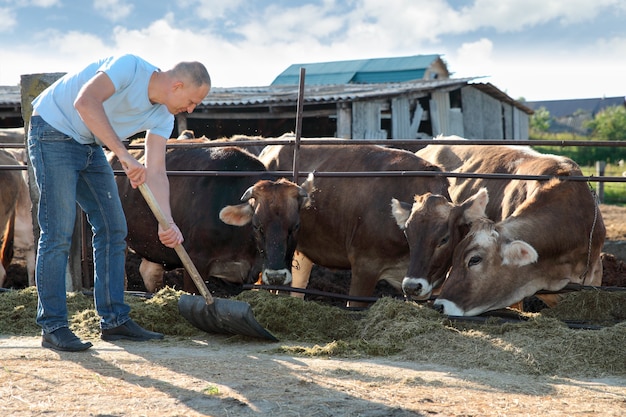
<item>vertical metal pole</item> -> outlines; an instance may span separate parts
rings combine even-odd
[[[297,105],[297,109],[295,139],[294,151],[293,160],[293,182],[298,183],[299,170],[298,163],[299,151],[302,128],[302,117],[304,100],[303,98],[304,94],[305,76],[305,68],[301,66],[300,70],[299,87]]]
[[[596,176],[600,177],[604,176],[605,172],[606,162],[604,161],[596,161],[595,168],[596,166]],[[604,182],[600,181],[597,184],[598,192],[598,196],[600,203],[604,203]]]

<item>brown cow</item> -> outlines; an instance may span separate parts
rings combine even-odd
[[[351,269],[352,275],[349,294],[353,296],[371,296],[378,280],[385,280],[398,290],[407,267],[409,251],[406,239],[389,214],[389,205],[392,198],[411,199],[416,195],[431,193],[441,195],[448,199],[448,182],[444,177],[391,176],[357,177],[336,177],[316,176],[314,180],[314,187],[310,193],[311,203],[300,211],[300,231],[298,236],[297,251],[307,257],[298,259],[298,264],[292,271],[295,287],[307,287],[309,268],[303,267],[307,258],[318,265],[335,269]],[[379,146],[353,143],[344,145],[301,145],[299,152],[299,169],[304,172],[422,171],[439,171],[439,168],[408,151],[386,148]],[[287,171],[293,169],[293,145],[270,145],[261,153],[260,158],[270,171]],[[349,302],[348,305],[364,305],[359,302]]]
[[[27,263],[27,270],[29,285],[34,285],[35,251],[31,212],[31,202],[26,177],[26,171],[12,170],[0,170],[0,227],[3,232],[2,245],[0,252],[0,288],[4,285],[6,278],[6,269],[11,263],[15,247],[22,249]],[[21,165],[12,154],[4,150],[0,150],[0,165]]]
[[[605,227],[596,201],[587,184],[580,181],[569,181],[554,178],[550,180],[523,180],[456,178],[451,180],[450,194],[457,203],[476,194],[481,187],[489,191],[489,202],[484,207],[483,213],[469,212],[468,220],[472,223],[469,233],[456,247],[448,277],[435,304],[442,307],[445,313],[451,315],[474,315],[513,304],[541,290],[559,290],[569,282],[600,285],[602,274],[600,255],[605,236]],[[451,172],[504,173],[520,175],[540,175],[554,177],[582,176],[580,169],[571,159],[552,155],[543,155],[526,147],[474,145],[429,145],[416,153]]]
[[[194,264],[203,278],[216,277],[235,283],[254,282],[262,269],[270,270],[264,276],[274,277],[279,276],[280,282],[289,281],[291,260],[295,246],[296,223],[300,206],[306,202],[306,193],[297,185],[285,180],[272,181],[267,179],[266,168],[254,155],[237,147],[228,146],[224,147],[180,147],[169,149],[166,155],[166,164],[168,171],[186,170],[219,171],[240,171],[259,172],[256,176],[245,175],[237,176],[169,176],[172,214],[185,239],[183,244]],[[141,272],[148,291],[155,291],[163,284],[162,277],[163,269],[180,268],[182,264],[174,250],[164,247],[159,241],[157,234],[157,223],[138,190],[132,189],[126,177],[120,176],[117,180],[119,190],[129,229],[127,241],[130,247],[143,258]],[[241,206],[254,213],[254,223],[243,228],[229,226],[219,219],[220,212],[224,207],[242,198],[246,201]],[[194,283],[186,276],[183,290],[197,292]],[[257,227],[256,217],[264,219],[264,228]],[[117,169],[119,163],[113,158],[112,165]]]
[[[483,189],[460,204],[452,203],[442,196],[428,193],[422,196],[416,196],[412,205],[392,198],[392,213],[400,229],[404,231],[411,253],[409,266],[405,276],[402,281],[402,291],[407,297],[419,300],[427,298],[443,283],[450,267],[453,253],[456,246],[468,231],[471,219],[483,213],[488,200],[487,189]]]

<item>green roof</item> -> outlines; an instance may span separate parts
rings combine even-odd
[[[307,85],[317,85],[363,83],[374,83],[403,82],[411,80],[423,79],[425,73],[435,60],[439,59],[439,55],[433,54],[431,55],[421,55],[402,57],[367,59],[317,63],[295,64],[291,65],[274,80],[271,85],[298,85],[300,75],[300,68],[305,68],[305,80]]]

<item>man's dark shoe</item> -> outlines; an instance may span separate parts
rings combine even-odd
[[[83,342],[67,327],[62,327],[50,333],[44,333],[42,336],[42,347],[43,347],[60,351],[74,352],[86,350],[92,346],[92,342]]]
[[[101,339],[107,341],[113,341],[123,339],[137,341],[145,341],[155,339],[163,339],[164,335],[163,334],[146,330],[141,327],[132,320],[128,320],[127,322],[117,327],[110,329],[102,329]]]

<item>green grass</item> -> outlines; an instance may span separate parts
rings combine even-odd
[[[604,182],[604,197],[602,203],[614,205],[626,206],[626,178],[624,178],[625,182]],[[622,173],[626,171],[626,167],[621,167],[616,164],[607,164],[605,169],[604,176],[611,177],[622,177]],[[596,167],[586,166],[588,167],[581,167],[584,175],[587,176],[591,175],[596,176]],[[598,192],[599,182],[594,182],[590,183],[595,191]]]

